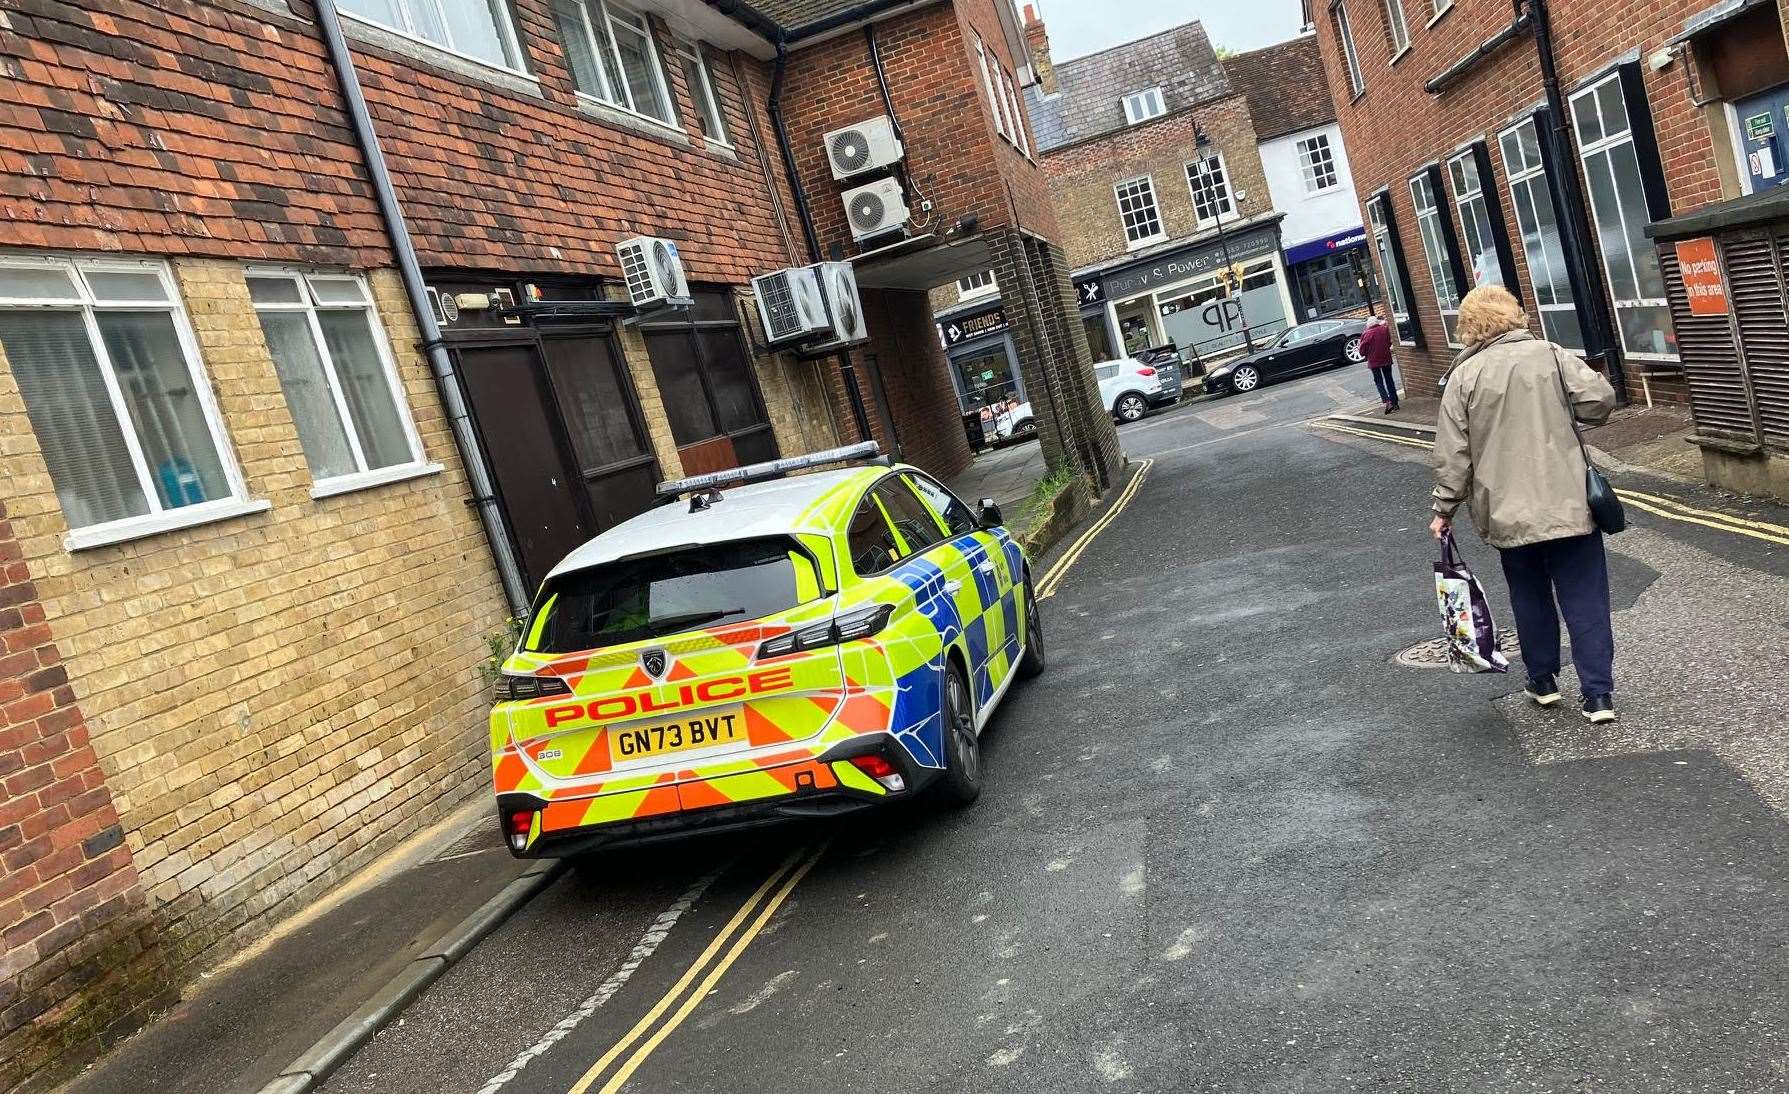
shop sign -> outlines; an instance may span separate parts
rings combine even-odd
[[[1176,284],[1212,272],[1221,266],[1272,253],[1276,248],[1276,237],[1270,232],[1260,232],[1230,240],[1223,244],[1208,244],[1196,251],[1167,256],[1153,263],[1125,270],[1120,273],[1107,275],[1104,286],[1106,294],[1120,300],[1166,285]]]
[[[1289,247],[1285,250],[1285,260],[1291,266],[1335,252],[1362,245],[1365,241],[1365,231],[1362,226]]]
[[[1085,280],[1078,280],[1073,283],[1079,307],[1085,309],[1104,305],[1107,299],[1102,281],[1097,277]]]
[[[941,338],[946,348],[952,348],[970,340],[1003,331],[1007,326],[1007,319],[1002,307],[964,317],[954,318],[938,323]]]
[[[1728,314],[1729,308],[1726,289],[1714,240],[1708,236],[1676,242],[1675,246],[1690,313],[1699,316],[1716,316]]]

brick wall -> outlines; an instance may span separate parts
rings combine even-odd
[[[889,451],[890,441],[875,402],[871,367],[879,369],[906,460],[945,480],[954,477],[967,467],[972,457],[948,373],[948,362],[935,333],[927,294],[918,291],[864,290],[863,301],[871,331],[885,332],[854,352],[876,439]],[[836,371],[829,361],[823,367]]]
[[[463,502],[467,489],[398,278],[376,270],[370,280],[426,457],[446,466],[433,475],[318,500],[310,497],[310,476],[238,263],[187,258],[173,267],[207,374],[252,495],[271,502],[270,511],[72,554],[61,544],[66,525],[11,372],[0,359],[0,449],[6,460],[11,525],[72,685],[56,697],[80,704],[122,828],[121,861],[133,862],[169,967],[181,973],[224,956],[486,784],[484,636],[500,626],[506,607],[476,515]]]
[[[0,806],[0,1022],[0,1089],[10,1088],[40,1066],[64,1044],[129,1019],[156,997],[166,981],[131,853],[43,604],[4,504],[0,502],[0,782],[6,799]]]
[[[1525,305],[1535,301],[1495,133],[1530,112],[1543,98],[1536,49],[1531,36],[1518,37],[1441,95],[1429,95],[1421,86],[1507,24],[1511,7],[1488,0],[1461,0],[1429,27],[1422,26],[1431,10],[1416,0],[1406,0],[1413,48],[1392,63],[1382,4],[1345,0],[1367,90],[1353,99],[1329,12],[1318,5],[1318,42],[1354,173],[1355,188],[1364,203],[1379,187],[1388,187],[1414,292],[1414,308],[1425,334],[1425,347],[1397,351],[1412,390],[1430,391],[1450,361],[1406,180],[1425,163],[1450,156],[1468,141],[1489,139],[1496,176],[1488,190],[1500,205],[1510,233]],[[1550,6],[1559,76],[1566,93],[1633,52],[1644,60],[1682,30],[1685,19],[1707,6],[1699,0],[1669,0],[1638,6],[1613,0],[1559,0]],[[1713,141],[1703,112],[1689,103],[1682,60],[1657,73],[1644,65],[1646,89],[1675,214],[1722,198]],[[1680,380],[1656,376],[1650,384],[1654,398],[1685,398]],[[1638,361],[1628,363],[1631,393],[1639,398]]]
[[[1252,215],[1272,207],[1257,148],[1254,130],[1245,98],[1239,94],[1200,104],[1194,109],[1099,138],[1055,149],[1042,158],[1062,229],[1061,240],[1068,260],[1074,268],[1127,254],[1128,247],[1114,192],[1115,184],[1145,175],[1151,177],[1165,233],[1171,239],[1192,235],[1200,230],[1184,165],[1195,158],[1194,127],[1202,129],[1223,157],[1233,193],[1240,190],[1248,195],[1241,212]]]

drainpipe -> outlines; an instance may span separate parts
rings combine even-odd
[[[473,495],[467,502],[477,508],[511,611],[519,615],[531,603],[502,513],[497,506],[493,481],[477,436],[472,426],[457,375],[429,302],[421,270],[362,91],[333,0],[316,0],[317,18],[376,197],[402,281],[419,328],[436,386],[455,437]]]
[[[795,164],[795,160],[781,106],[781,98],[785,85],[788,56],[786,44],[780,33],[775,42],[776,56],[771,86],[767,102],[767,113],[777,140],[811,263],[823,260],[811,210]],[[841,350],[836,357],[860,439],[872,440],[873,434],[854,366],[848,352]]]
[[[1587,213],[1588,206],[1579,175],[1579,162],[1575,154],[1566,102],[1557,75],[1546,0],[1515,0],[1519,7],[1526,4],[1526,16],[1531,22],[1548,110],[1554,131],[1554,147],[1571,162],[1559,164],[1559,187],[1565,200],[1564,227],[1571,235],[1571,245],[1565,249],[1568,263],[1577,268],[1578,283],[1586,287],[1592,321],[1588,349],[1594,358],[1600,350],[1619,406],[1630,403],[1620,348],[1606,308],[1607,294],[1592,254],[1593,245]]]

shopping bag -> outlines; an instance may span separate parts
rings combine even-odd
[[[1441,558],[1435,565],[1435,588],[1445,636],[1448,642],[1450,668],[1457,672],[1507,672],[1509,663],[1499,650],[1498,635],[1483,588],[1460,555],[1450,527],[1441,537]]]

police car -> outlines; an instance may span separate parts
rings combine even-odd
[[[489,726],[498,815],[511,852],[522,857],[557,856],[684,833],[843,813],[914,795],[931,785],[957,804],[974,801],[983,783],[977,737],[1015,677],[1039,673],[1046,663],[1030,568],[990,501],[976,511],[916,467],[888,464],[871,443],[660,484],[661,506],[605,532],[572,552],[544,580],[517,648],[504,663]],[[843,461],[857,465],[786,478],[789,472]]]

